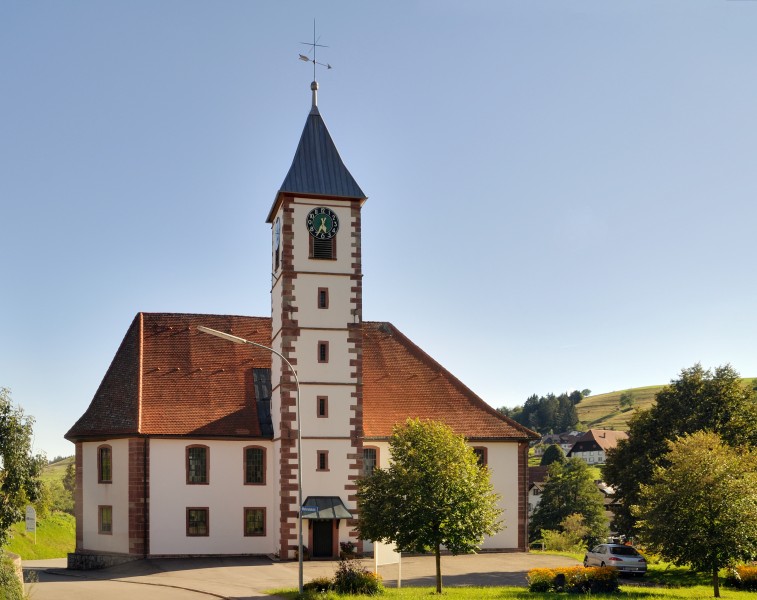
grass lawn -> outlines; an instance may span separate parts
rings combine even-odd
[[[66,557],[68,553],[74,551],[75,543],[75,518],[67,513],[55,512],[45,519],[38,519],[35,545],[34,533],[26,533],[24,522],[15,524],[11,529],[13,537],[8,545],[2,549],[19,555],[23,560],[33,560]]]
[[[592,594],[592,598],[613,598],[617,600],[655,600],[691,600],[708,599],[713,597],[713,591],[709,574],[695,572],[686,567],[680,567],[664,562],[653,562],[648,565],[648,571],[642,579],[621,578],[620,583],[621,594]],[[444,587],[443,598],[451,600],[486,600],[493,599],[504,600],[579,599],[587,597],[578,594],[556,593],[531,593],[524,587]],[[340,596],[333,592],[308,596],[309,600],[327,600],[346,599],[363,600],[379,598],[409,600],[421,599],[428,600],[435,597],[435,587],[407,587],[402,589],[388,588],[383,596]],[[720,597],[733,600],[750,600],[757,597],[754,592],[736,591],[723,586],[725,572],[721,572]],[[530,551],[534,554],[558,555],[582,561],[584,553]],[[269,590],[269,594],[276,594],[292,600],[296,600],[298,595],[297,590],[288,589],[284,590]]]
[[[574,595],[563,593],[532,593],[521,587],[445,587],[442,596],[445,600],[509,600],[527,600],[556,599],[567,600],[574,597],[578,600],[587,597],[578,594]],[[712,588],[708,586],[698,586],[686,588],[644,588],[633,586],[621,585],[621,594],[593,594],[590,598],[604,598],[620,600],[652,600],[656,599],[667,600],[702,600],[712,598]],[[427,587],[414,587],[398,589],[390,588],[382,596],[366,596],[362,595],[340,596],[334,593],[310,595],[313,600],[334,600],[338,599],[361,600],[374,600],[378,598],[410,600],[429,600],[436,597],[435,588]],[[739,592],[721,587],[721,598],[735,600],[748,600],[755,597],[753,592]],[[298,595],[297,590],[270,590],[269,594],[275,594],[292,600],[296,600]]]

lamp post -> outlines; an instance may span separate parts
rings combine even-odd
[[[286,364],[294,377],[296,385],[296,408],[297,430],[297,474],[298,496],[298,583],[300,596],[303,592],[303,536],[302,527],[303,523],[302,516],[302,474],[301,441],[300,398],[300,386],[297,374],[294,368],[287,358],[277,351],[267,346],[230,334],[203,326],[197,326],[198,331],[235,343],[249,345],[270,351],[282,359]]]

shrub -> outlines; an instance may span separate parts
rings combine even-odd
[[[552,586],[555,576],[555,572],[550,569],[543,568],[539,569],[533,569],[528,572],[527,579],[529,586],[529,591],[534,592],[547,592]]]
[[[742,565],[729,570],[729,572],[725,580],[725,585],[734,588],[746,591],[757,591],[757,566],[750,566]]]
[[[618,582],[618,571],[610,567],[592,567],[586,568],[578,566],[576,567],[566,567],[554,569],[534,569],[528,572],[529,591],[542,593],[549,591],[575,593],[610,593],[615,592],[619,589]]]
[[[303,591],[310,591],[322,593],[333,589],[333,582],[331,578],[325,577],[319,577],[310,581],[303,585]]]
[[[355,594],[376,595],[384,592],[384,588],[380,576],[362,568],[359,562],[351,558],[345,558],[340,561],[333,582],[333,589],[340,594]]]
[[[19,579],[16,572],[16,568],[13,562],[6,556],[0,554],[0,590],[3,600],[24,600],[25,597],[23,585]]]

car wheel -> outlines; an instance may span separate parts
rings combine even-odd
[[[604,561],[602,561],[600,566],[603,567],[605,567],[606,566]]]
[[[583,565],[586,569],[589,566],[588,561],[588,557],[585,557],[583,563]]]

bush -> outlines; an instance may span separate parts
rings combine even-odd
[[[527,578],[529,585],[529,591],[541,593],[552,591],[557,592],[580,593],[609,593],[616,592],[619,588],[617,570],[610,567],[592,567],[586,568],[578,566],[553,569],[534,569],[528,572]]]
[[[359,562],[350,558],[340,560],[333,582],[333,589],[340,594],[355,594],[376,595],[384,592],[384,588],[380,576],[362,568]]]
[[[580,553],[586,551],[586,545],[583,540],[574,536],[567,532],[563,532],[552,530],[542,530],[542,535],[541,539],[544,549],[549,551],[572,552]]]
[[[757,566],[750,566],[742,565],[729,570],[729,572],[725,580],[725,584],[726,586],[746,591],[757,591]]]
[[[0,554],[0,593],[3,600],[24,600],[25,597],[23,585],[19,579],[16,572],[16,568],[13,562],[6,556]]]
[[[333,583],[331,578],[325,577],[320,577],[314,579],[303,585],[303,591],[310,591],[322,593],[333,589]]]

